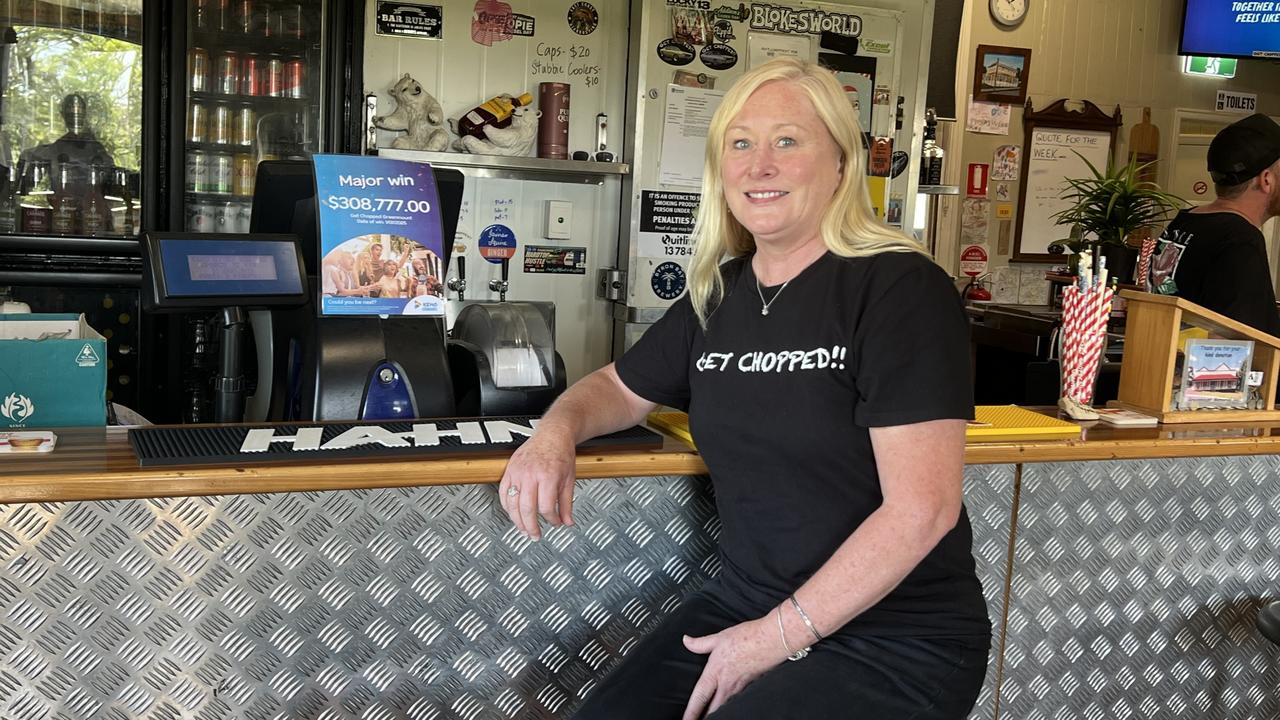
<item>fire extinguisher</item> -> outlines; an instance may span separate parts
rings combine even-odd
[[[979,277],[973,277],[965,287],[962,296],[966,303],[970,303],[976,301],[990,301],[992,297],[991,293],[982,284]]]

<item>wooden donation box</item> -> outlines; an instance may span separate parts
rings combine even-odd
[[[1280,419],[1275,401],[1280,359],[1280,339],[1181,298],[1124,290],[1119,295],[1127,301],[1125,343],[1117,405],[1156,417],[1163,423],[1274,421]],[[1250,371],[1262,372],[1262,384],[1253,395],[1257,407],[1197,406],[1186,397],[1204,397],[1209,405],[1220,399],[1229,406],[1232,393],[1250,396],[1247,377]],[[1220,346],[1224,351],[1221,357],[1206,361],[1195,358],[1192,342],[1207,347]],[[1221,338],[1188,341],[1184,348],[1184,324],[1203,330],[1202,337]],[[1239,349],[1244,365],[1230,354],[1232,349]],[[1199,394],[1189,396],[1187,388]]]

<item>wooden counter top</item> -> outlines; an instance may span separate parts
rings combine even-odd
[[[128,442],[125,428],[62,428],[53,430],[58,436],[56,449],[49,455],[12,453],[0,454],[0,503],[331,490],[498,482],[506,465],[506,457],[448,457],[416,460],[340,461],[325,463],[279,463],[232,466],[140,467]],[[664,436],[664,446],[658,450],[579,453],[576,473],[583,478],[702,474],[707,472],[699,456],[680,440]]]
[[[58,428],[58,446],[51,455],[0,453],[0,503],[56,501],[375,488],[443,484],[492,483],[500,479],[506,458],[456,458],[404,461],[349,461],[320,464],[269,464],[240,466],[138,467],[123,428]],[[1117,428],[1101,423],[1086,423],[1085,436],[1079,440],[970,443],[965,454],[967,464],[987,464],[1268,454],[1280,454],[1280,424],[1185,424],[1146,428]],[[667,437],[662,448],[650,451],[584,452],[577,459],[578,478],[703,474],[707,471],[699,456],[678,439]]]

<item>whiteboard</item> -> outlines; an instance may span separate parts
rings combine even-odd
[[[1046,127],[1033,128],[1028,146],[1018,246],[1015,255],[1046,255],[1050,244],[1068,237],[1071,227],[1056,225],[1052,216],[1071,207],[1071,202],[1062,197],[1070,191],[1065,181],[1069,178],[1093,177],[1082,156],[1101,172],[1105,172],[1111,153],[1111,131],[1077,130]]]

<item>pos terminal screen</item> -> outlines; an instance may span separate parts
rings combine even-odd
[[[160,239],[159,246],[166,295],[173,297],[246,297],[293,295],[303,293],[303,282],[300,275],[296,244],[291,241],[245,240],[203,238],[199,239]]]

